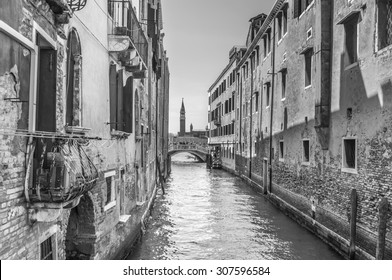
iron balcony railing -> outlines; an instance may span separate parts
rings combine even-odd
[[[127,35],[131,40],[137,51],[145,64],[147,64],[148,58],[148,42],[144,33],[141,25],[131,4],[130,0],[108,0],[108,11],[113,20],[112,35]]]
[[[58,204],[65,204],[74,200],[93,188],[98,180],[98,171],[84,150],[80,140],[72,139],[61,139],[37,137],[32,136],[29,141],[26,177],[27,186],[26,193],[27,200],[31,203],[49,203],[53,205]]]

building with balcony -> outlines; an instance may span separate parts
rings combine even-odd
[[[359,259],[392,258],[392,230],[390,218],[381,215],[385,200],[391,201],[389,168],[390,164],[390,120],[392,105],[390,98],[390,80],[392,73],[388,64],[392,58],[390,54],[391,30],[388,22],[392,22],[392,1],[331,1],[277,0],[268,15],[255,27],[251,19],[250,30],[256,30],[253,39],[249,31],[246,51],[237,64],[237,99],[236,108],[240,122],[236,120],[236,170],[238,174],[261,187],[271,200],[346,257]]]
[[[163,47],[161,1],[15,0],[0,3],[0,40],[2,44],[0,70],[0,192],[1,240],[0,259],[114,259],[123,257],[138,237],[141,223],[150,207],[155,194],[158,169],[167,170],[168,136],[168,106],[169,80],[168,59]]]

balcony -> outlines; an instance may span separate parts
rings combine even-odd
[[[148,53],[148,42],[141,25],[137,18],[136,14],[129,0],[108,0],[108,12],[112,19],[113,23],[111,31],[109,35],[109,51],[117,53],[120,61],[122,61],[127,70],[131,72],[140,72],[147,69]]]
[[[57,218],[61,209],[74,207],[78,204],[81,197],[83,195],[94,187],[98,178],[98,172],[94,165],[85,152],[79,139],[69,139],[44,138],[40,136],[32,136],[29,141],[27,159],[25,196],[31,211],[30,216],[30,220],[47,222]]]

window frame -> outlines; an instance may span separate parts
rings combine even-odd
[[[358,58],[359,50],[359,34],[358,30],[359,24],[359,13],[355,13],[345,20],[344,24],[343,22],[344,28],[344,43],[345,65],[345,70],[347,70],[354,66],[358,64],[358,62],[359,56]],[[347,41],[349,37],[353,37],[351,41]],[[350,42],[354,45],[348,46],[348,42]],[[352,28],[354,29],[350,29],[350,27]]]
[[[266,82],[264,85],[266,94],[265,93],[266,101],[266,108],[269,108],[271,104],[270,105],[271,99],[271,91],[270,93],[271,84],[270,82]]]
[[[390,0],[378,0],[377,5],[377,24],[376,26],[377,30],[376,34],[377,38],[376,43],[377,50],[375,51],[380,51],[392,46],[392,31],[390,35],[391,39],[390,38],[391,42],[389,45],[386,38],[382,38],[380,30],[381,28],[385,28],[384,32],[388,34],[388,28],[386,23],[388,22],[388,5],[392,5],[392,1]],[[382,22],[381,18],[380,11],[381,11],[385,12],[381,15],[386,17]],[[379,6],[383,5],[383,7],[382,8]],[[387,42],[380,41],[383,40]],[[391,16],[392,18],[392,14],[391,12]],[[386,37],[388,37],[387,34]]]
[[[345,173],[358,174],[358,138],[353,136],[349,136],[347,137],[343,137],[342,140],[342,146],[341,165],[341,171]],[[349,167],[345,166],[347,165],[345,145],[345,141],[347,141],[348,140],[354,140],[355,142],[355,155],[354,153],[355,159],[355,164],[354,168]]]
[[[288,73],[287,68],[285,68],[280,71],[281,73],[281,101],[284,101],[286,99],[287,85],[287,75]]]
[[[47,240],[47,239],[51,238],[52,255],[53,259],[51,260],[57,260],[58,258],[58,239],[57,235],[58,227],[56,223],[55,225],[53,225],[38,238],[38,242],[37,246],[38,252],[38,259],[41,259],[41,244]]]
[[[284,144],[284,140],[279,140],[279,160],[280,162],[284,162],[285,158]]]
[[[300,164],[305,165],[310,165],[310,139],[306,138],[302,139],[302,163]],[[305,150],[305,142],[308,142],[308,158],[306,161]]]
[[[304,57],[305,81],[305,89],[311,88],[312,86],[312,80],[313,74],[312,76],[313,64],[313,48],[310,48],[303,53]]]
[[[107,185],[108,183],[108,178],[110,178],[110,184],[111,182],[110,191],[111,197],[109,202],[107,196],[106,198],[104,209],[104,213],[105,212],[112,208],[116,205],[117,194],[116,193],[116,180],[115,178],[116,174],[116,170],[112,170],[104,173],[104,177],[106,181],[106,183]],[[107,193],[108,186],[106,185],[106,189],[105,190],[107,195],[108,191]]]

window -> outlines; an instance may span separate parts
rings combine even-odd
[[[256,67],[255,60],[255,52],[253,52],[251,56],[251,68],[254,72]]]
[[[282,11],[282,37],[287,34],[287,29],[288,31],[287,26],[287,5]]]
[[[53,260],[55,259],[53,251],[52,242],[52,236],[47,239],[43,241],[40,245],[40,259],[43,260]]]
[[[279,143],[279,159],[282,160],[284,159],[284,142],[282,139]]]
[[[308,140],[303,140],[302,147],[303,145],[303,157],[302,161],[305,163],[308,163],[310,160],[310,141]]]
[[[287,108],[284,108],[284,122],[283,129],[286,130],[287,130],[288,124],[288,117]]]
[[[131,77],[127,79],[125,87],[123,85],[123,70],[116,71],[116,65],[111,65],[110,68],[109,78],[110,84],[110,122],[109,122],[111,130],[116,130],[125,132],[132,133],[133,113],[133,78]]]
[[[268,28],[268,29],[265,34],[263,39],[264,45],[264,57],[266,57],[270,54],[271,50],[271,28]]]
[[[283,69],[281,72],[281,89],[282,99],[283,101],[286,97],[286,90],[287,74],[287,69]]]
[[[265,85],[266,99],[266,107],[269,107],[270,105],[270,89],[271,85],[270,83],[266,83]]]
[[[266,58],[268,54],[267,43],[267,38],[266,34],[263,38],[264,48],[264,58]]]
[[[271,29],[269,29],[267,33],[267,37],[268,39],[267,44],[268,54],[272,53],[271,52]]]
[[[378,3],[378,48],[379,50],[384,48],[392,44],[392,0],[379,0]]]
[[[343,141],[342,162],[342,171],[351,172],[356,171],[357,165],[357,158],[356,160],[357,148],[356,139],[354,138],[344,138]]]
[[[258,112],[258,108],[259,98],[259,94],[257,91],[255,94],[255,112]]]
[[[306,11],[308,7],[312,4],[314,0],[294,0],[294,18],[295,18],[299,17],[302,13]]]
[[[282,36],[283,32],[283,19],[282,15],[283,15],[281,11],[277,16],[277,25],[278,29],[277,31],[278,41],[280,41],[282,39],[283,35]]]
[[[312,28],[310,28],[307,32],[307,40],[309,40],[312,36]]]
[[[80,108],[80,104],[81,98],[80,99],[81,79],[81,72],[82,61],[80,41],[78,34],[76,29],[72,29],[68,37],[67,50],[67,69],[66,92],[66,126],[80,126],[81,114]]]
[[[104,211],[106,211],[115,206],[116,205],[116,201],[115,182],[114,176],[116,175],[116,171],[105,172],[104,176],[106,180],[106,197]]]
[[[348,66],[357,62],[357,57],[358,35],[358,14],[355,14],[345,21],[344,25],[345,33],[345,66]]]
[[[312,82],[312,61],[313,49],[309,49],[311,50],[307,50],[304,54],[305,60],[305,87],[307,87],[311,86]]]

